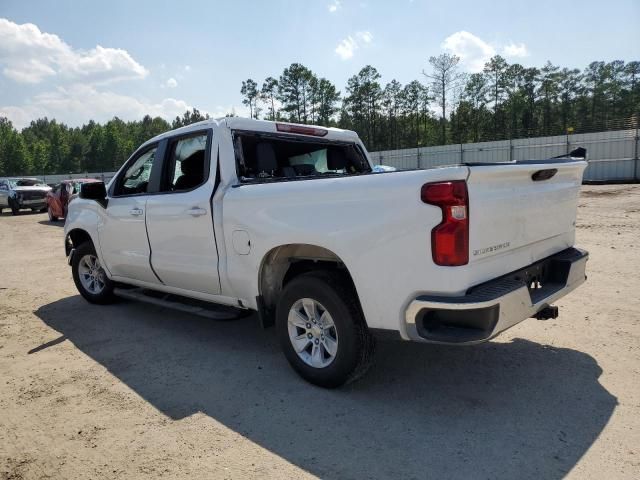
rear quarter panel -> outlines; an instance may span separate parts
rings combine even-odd
[[[430,230],[441,221],[441,209],[422,203],[419,190],[425,182],[464,179],[467,173],[466,167],[454,167],[424,171],[407,171],[328,179],[319,179],[263,184],[248,184],[228,189],[224,197],[224,242],[226,246],[228,283],[232,291],[223,294],[246,299],[255,307],[255,296],[259,294],[258,273],[265,255],[275,247],[288,244],[310,244],[330,250],[342,260],[352,275],[369,327],[399,330],[405,305],[414,294],[430,291],[446,291],[456,287],[445,267],[437,267],[432,262],[430,248]],[[234,231],[246,231],[252,244],[248,254],[239,254],[232,248]]]

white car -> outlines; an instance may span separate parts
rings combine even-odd
[[[13,215],[18,215],[21,209],[30,209],[35,212],[44,210],[47,206],[46,195],[52,189],[42,181],[36,178],[0,178],[0,215],[5,208],[10,209]]]
[[[275,325],[286,359],[303,378],[320,386],[335,387],[360,377],[371,363],[375,331],[384,331],[415,342],[463,345],[482,343],[529,317],[548,318],[558,315],[552,303],[584,282],[587,253],[574,247],[577,202],[585,160],[576,158],[496,164],[466,164],[434,169],[375,174],[362,142],[353,131],[237,118],[204,121],[157,136],[140,146],[109,183],[83,184],[79,199],[70,204],[65,227],[66,252],[78,290],[90,303],[109,303],[117,294],[173,306],[186,305],[195,310],[214,303],[258,312],[263,326]]]

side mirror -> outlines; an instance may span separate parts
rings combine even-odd
[[[93,182],[91,183],[82,183],[80,190],[79,197],[83,199],[93,200],[97,202],[105,208],[106,208],[107,204],[107,193],[106,188],[104,182]]]

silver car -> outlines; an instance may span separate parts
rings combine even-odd
[[[13,215],[17,215],[21,209],[30,209],[33,211],[39,211],[47,208],[46,198],[46,194],[52,189],[39,179],[30,178],[10,178],[0,179],[0,213],[5,209],[10,209]]]

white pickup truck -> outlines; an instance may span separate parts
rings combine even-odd
[[[587,253],[574,247],[576,210],[585,160],[576,157],[497,164],[464,164],[434,169],[375,173],[362,142],[353,131],[235,118],[203,121],[156,137],[141,145],[110,182],[83,184],[79,199],[70,204],[65,226],[65,249],[78,291],[91,303],[108,303],[119,293],[173,306],[219,304],[257,312],[264,327],[274,324],[287,360],[303,378],[320,386],[335,387],[362,376],[371,362],[375,331],[392,332],[403,339],[427,343],[466,345],[484,342],[529,317],[548,318],[558,316],[552,303],[584,282]]]

